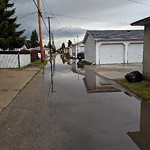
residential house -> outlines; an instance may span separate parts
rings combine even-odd
[[[82,52],[84,52],[84,45],[82,41],[74,44],[72,44],[72,56],[76,57],[77,59],[77,53]]]
[[[86,58],[86,60],[93,63],[98,65],[101,64],[107,64],[126,63],[131,63],[140,62],[140,64],[143,60],[143,45],[144,31],[142,30],[88,30],[86,33],[83,41]]]
[[[145,18],[141,20],[135,22],[130,25],[135,26],[145,26],[144,33],[144,46],[143,61],[143,72],[144,78],[149,79],[150,79],[150,17],[146,17],[148,18]]]

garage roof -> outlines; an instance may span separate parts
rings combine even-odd
[[[138,21],[132,23],[131,25],[136,26],[144,26],[148,24],[150,24],[150,17],[149,17],[142,19]]]
[[[108,41],[125,40],[123,41],[128,40],[143,40],[144,38],[144,31],[142,30],[87,30],[86,34],[83,41],[84,44],[89,34],[95,41]]]

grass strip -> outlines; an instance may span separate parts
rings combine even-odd
[[[150,81],[144,80],[142,82],[130,83],[126,80],[124,79],[122,80],[117,80],[117,84],[118,83],[128,89],[130,92],[135,94],[140,98],[145,101],[149,101],[150,99]]]

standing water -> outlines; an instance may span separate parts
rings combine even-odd
[[[47,95],[49,103],[51,124],[50,128],[53,139],[52,145],[51,149],[58,150],[139,150],[139,145],[135,142],[133,142],[136,136],[140,130],[140,120],[141,102],[135,98],[127,95],[123,92],[109,84],[105,80],[100,78],[92,72],[87,71],[86,75],[83,75],[83,71],[75,68],[75,62],[67,62],[61,59],[59,54],[56,58],[55,66],[53,66],[53,72],[51,75],[51,66],[49,62],[45,68],[45,82],[47,89]]]

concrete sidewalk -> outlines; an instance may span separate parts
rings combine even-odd
[[[142,73],[142,67],[143,67],[141,63],[135,63],[137,64],[133,63],[135,64],[122,64],[106,65],[97,65],[89,66],[90,69],[102,76],[106,78],[107,79],[115,80],[116,79],[124,79],[124,76],[128,73],[132,72],[133,71],[138,71]]]
[[[37,72],[40,68],[36,67],[33,68],[29,67],[24,70],[10,69],[0,69],[0,112],[9,104],[24,87],[33,77]]]

